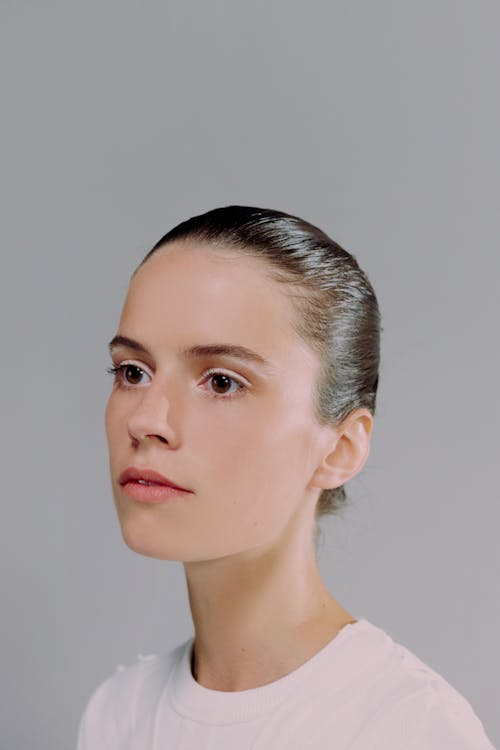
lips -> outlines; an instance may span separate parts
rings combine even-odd
[[[142,480],[142,483],[146,482],[152,485],[168,486],[189,492],[192,491],[177,484],[167,477],[153,470],[144,468],[134,467],[133,466],[125,469],[121,474],[119,478],[119,484],[124,485],[131,481],[136,483]]]

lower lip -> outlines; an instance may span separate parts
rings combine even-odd
[[[167,485],[145,485],[137,482],[130,481],[122,486],[124,493],[134,499],[148,503],[158,503],[179,500],[188,494],[188,490],[180,490]]]

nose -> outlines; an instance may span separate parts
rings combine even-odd
[[[175,434],[168,416],[169,410],[169,403],[164,390],[151,384],[145,391],[142,397],[128,417],[127,422],[128,433],[135,442],[143,441],[147,438],[156,438],[162,442],[173,444],[175,440]]]

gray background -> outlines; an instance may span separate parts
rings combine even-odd
[[[376,623],[441,674],[471,702],[493,743],[500,746],[498,670],[499,601],[498,382],[498,254],[500,177],[499,4],[483,0],[281,1],[92,0],[0,0],[2,274],[1,293],[4,362],[2,384],[2,694],[0,698],[2,748],[50,750],[74,747],[78,721],[92,690],[120,664],[131,664],[139,654],[168,651],[193,633],[181,564],[140,557],[124,545],[110,492],[103,413],[110,385],[106,344],[114,333],[130,274],[143,255],[174,223],[216,206],[238,203],[282,209],[318,224],[355,255],[375,286],[383,316],[382,367],[372,452],[362,473],[347,485],[351,503],[341,518],[325,520],[319,563],[327,586],[347,609]]]

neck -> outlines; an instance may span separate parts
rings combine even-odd
[[[286,550],[275,548],[243,553],[213,560],[184,564],[191,610],[195,631],[192,672],[198,682],[207,688],[230,691],[251,689],[276,680],[297,668],[332,640],[343,626],[356,620],[333,597],[322,582],[317,566],[312,543],[305,551],[287,545]]]

